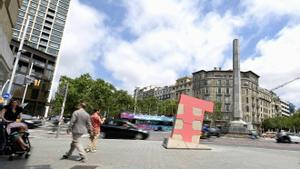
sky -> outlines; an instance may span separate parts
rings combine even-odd
[[[239,39],[240,43],[241,65],[241,71],[251,70],[260,76],[259,83],[262,88],[271,89],[281,84],[300,76],[300,42],[300,0],[233,0],[229,1],[221,0],[129,0],[72,0],[68,16],[61,48],[61,58],[56,79],[62,75],[77,77],[84,73],[89,73],[95,78],[100,78],[114,84],[117,88],[127,90],[132,93],[135,87],[153,85],[162,86],[174,84],[176,79],[186,75],[191,76],[193,72],[200,70],[211,70],[215,67],[220,67],[225,70],[232,69],[232,39]],[[283,100],[289,101],[300,107],[300,80],[275,91]]]

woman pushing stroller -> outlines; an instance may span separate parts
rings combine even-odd
[[[11,100],[9,104],[3,107],[2,111],[1,112],[0,117],[7,124],[6,128],[7,134],[12,136],[12,141],[16,142],[20,147],[23,150],[27,150],[29,147],[29,145],[24,142],[23,137],[24,134],[27,129],[27,125],[19,121],[23,108],[19,106],[19,104],[17,100]]]

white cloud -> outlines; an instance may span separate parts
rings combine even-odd
[[[124,29],[127,28],[138,38],[130,42],[120,39],[115,39],[111,47],[105,52],[104,61],[107,69],[112,72],[114,78],[121,80],[123,88],[131,90],[136,86],[153,85],[162,85],[173,84],[180,73],[186,71],[190,73],[196,70],[203,69],[210,69],[216,65],[220,65],[225,57],[224,52],[231,47],[231,43],[234,36],[234,29],[244,24],[239,17],[235,17],[228,13],[222,16],[214,12],[202,15],[193,1],[150,0],[152,1],[125,1],[128,13],[124,22]]]
[[[103,23],[105,16],[98,11],[93,8],[83,4],[78,1],[80,0],[71,0],[70,6],[63,36],[61,48],[61,56],[59,62],[57,73],[55,77],[54,86],[52,91],[56,90],[60,76],[65,75],[72,77],[76,77],[84,73],[89,73],[95,77],[95,67],[93,63],[97,60],[100,55],[99,53],[101,52],[99,46],[103,43],[102,39],[106,36],[106,31],[105,27]]]
[[[299,17],[300,15],[299,10],[300,12],[300,1],[298,0],[243,0],[245,1],[241,1],[242,5],[246,7],[246,14],[251,16],[248,17],[254,16],[257,19],[261,20],[268,21],[268,19],[272,19],[273,20],[280,16],[282,16]]]
[[[103,43],[102,39],[104,38],[106,34],[104,25],[103,24],[104,16],[96,10],[88,6],[81,3],[77,0],[72,0],[71,3],[64,34],[63,39],[61,50],[61,59],[59,67],[59,75],[67,75],[73,77],[88,72],[95,75],[95,68],[92,63],[97,60],[99,56],[99,51],[97,47]]]
[[[298,43],[300,32],[300,24],[295,26],[290,27],[286,27],[279,32],[275,38],[269,39],[262,39],[257,45],[257,54],[253,57],[248,59],[244,62],[242,64],[243,69],[247,70],[252,70],[256,72],[261,76],[260,79],[261,85],[269,89],[271,89],[292,79],[300,76],[299,59],[300,48],[300,44]],[[298,98],[300,98],[300,81],[297,81],[275,91],[284,99],[288,100],[300,105],[300,102]]]

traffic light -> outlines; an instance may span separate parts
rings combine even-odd
[[[41,80],[36,80],[38,79],[34,80],[34,85],[35,87],[39,87],[40,85]]]

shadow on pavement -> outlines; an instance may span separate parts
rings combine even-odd
[[[94,166],[82,165],[75,165],[77,166],[73,166],[73,167],[69,169],[95,169],[99,166],[92,165]]]
[[[49,165],[33,165],[31,166],[26,166],[26,168],[24,169],[51,169],[51,166]]]

